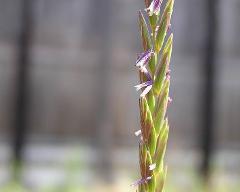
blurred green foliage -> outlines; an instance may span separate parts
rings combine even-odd
[[[240,191],[240,183],[237,182],[233,184],[226,181],[222,182],[218,182],[211,185],[207,188],[202,185],[201,179],[194,174],[190,172],[188,173],[183,173],[183,177],[189,181],[186,183],[182,180],[177,177],[173,177],[173,175],[169,174],[166,184],[165,192],[185,192],[187,191],[192,192],[227,192],[231,191],[236,192]],[[71,170],[67,165],[66,172],[69,176],[66,181],[60,185],[56,186],[44,186],[39,189],[34,190],[29,188],[29,189],[25,187],[18,182],[14,181],[8,183],[0,188],[0,192],[89,192],[87,191],[106,192],[113,190],[109,190],[109,186],[106,185],[106,191],[103,186],[99,191],[94,188],[95,183],[91,186],[81,186],[81,184],[77,183],[75,178],[75,174],[78,169],[74,169],[75,165],[71,165]],[[120,189],[114,191],[114,192],[125,191],[129,191],[128,187],[123,185]],[[129,178],[129,183],[133,179]],[[131,189],[134,191],[134,188]]]

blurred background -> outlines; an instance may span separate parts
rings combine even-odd
[[[138,140],[133,133],[139,129],[138,94],[133,87],[138,83],[138,74],[134,65],[137,53],[141,52],[140,37],[138,32],[137,11],[144,8],[144,0],[4,0],[0,0],[0,134],[0,191],[18,192],[25,191],[41,192],[116,191],[136,191],[130,184],[139,178],[138,157]],[[206,191],[203,184],[209,184],[209,191],[223,192],[240,190],[240,78],[240,0],[176,0],[171,30],[175,35],[173,56],[171,64],[172,81],[171,94],[173,101],[169,109],[169,116],[171,129],[166,161],[169,167],[166,191],[174,192],[185,191]]]

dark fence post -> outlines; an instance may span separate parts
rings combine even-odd
[[[15,172],[18,168],[18,166],[21,166],[23,149],[24,144],[25,140],[27,121],[26,117],[27,113],[28,89],[28,79],[29,57],[29,51],[31,27],[31,0],[22,0],[21,9],[22,7],[20,20],[21,24],[19,35],[18,50],[17,70],[16,85],[16,105],[15,112],[14,129],[13,154],[13,158],[15,165]],[[18,174],[17,172],[14,174]]]
[[[214,115],[215,83],[216,59],[216,50],[217,28],[217,4],[218,0],[206,0],[207,9],[206,10],[207,15],[206,19],[207,25],[207,35],[205,53],[205,64],[204,68],[205,78],[204,103],[203,118],[202,141],[202,152],[203,158],[202,160],[201,171],[205,179],[208,180],[210,172],[210,166],[212,155],[214,144]]]
[[[98,63],[99,64],[97,68],[98,72],[97,85],[97,97],[98,103],[96,111],[97,116],[95,130],[95,147],[97,148],[98,158],[97,163],[99,175],[106,181],[110,181],[113,179],[112,168],[112,155],[113,129],[111,113],[110,98],[111,92],[110,88],[111,82],[111,62],[110,64],[111,56],[111,16],[112,0],[103,0],[101,1],[97,0],[93,0],[90,5],[91,9],[91,29],[94,30],[93,34],[96,40],[97,49],[96,51],[100,53]]]

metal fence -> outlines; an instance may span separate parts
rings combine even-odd
[[[137,96],[133,87],[137,82],[137,75],[133,66],[136,53],[140,51],[138,38],[136,13],[139,7],[144,7],[142,1],[132,0],[106,0],[102,1],[96,0],[0,0],[0,92],[0,127],[2,140],[12,139],[15,132],[15,148],[19,147],[26,138],[44,138],[55,139],[70,138],[91,140],[104,146],[106,150],[116,144],[133,145],[132,134],[138,127]],[[240,145],[240,119],[238,118],[240,110],[240,78],[238,74],[240,70],[240,40],[238,36],[240,29],[239,21],[240,17],[240,0],[217,1],[216,7],[208,1],[190,0],[176,1],[172,29],[175,33],[175,43],[172,66],[173,80],[171,91],[174,101],[170,109],[170,116],[172,132],[170,143],[170,147],[183,147],[198,148],[209,133],[209,129],[213,128],[214,146],[218,148],[238,149]],[[215,10],[216,16],[212,15],[211,10]],[[214,62],[214,68],[209,67]],[[216,24],[215,29],[212,22]]]

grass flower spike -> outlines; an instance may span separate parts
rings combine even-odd
[[[140,95],[139,102],[140,117],[141,129],[135,132],[135,135],[140,137],[139,148],[139,159],[141,178],[134,183],[133,186],[137,186],[137,192],[163,192],[167,169],[164,163],[165,152],[167,144],[169,129],[169,125],[166,113],[168,105],[173,100],[169,97],[170,77],[170,71],[169,66],[172,52],[173,34],[169,34],[170,23],[173,10],[174,0],[166,0],[164,9],[162,9],[163,4],[163,0],[145,0],[146,7],[145,12],[139,11],[139,23],[142,42],[143,52],[139,56],[136,62],[136,66],[139,72],[140,84],[135,86],[137,91],[143,91]]]

